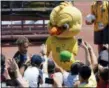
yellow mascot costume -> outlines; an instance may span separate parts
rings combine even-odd
[[[69,70],[71,65],[75,61],[74,58],[68,62],[62,62],[60,59],[60,53],[63,51],[67,51],[73,54],[74,56],[77,55],[78,51],[78,43],[76,39],[75,38],[76,35],[80,32],[82,24],[82,15],[80,11],[69,2],[64,2],[60,4],[61,5],[55,7],[52,11],[50,15],[50,20],[48,24],[48,30],[50,34],[50,35],[47,40],[46,42],[47,48],[47,55],[48,57],[51,51],[52,53],[52,57],[56,63],[64,69],[67,70]]]

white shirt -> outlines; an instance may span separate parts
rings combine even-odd
[[[78,75],[71,75],[71,73],[64,71],[63,76],[64,81],[64,85],[68,87],[73,87],[74,83],[79,80],[79,79]]]
[[[38,78],[40,74],[39,71],[40,70],[36,67],[35,67],[29,66],[31,67],[28,67],[24,73],[24,77],[26,81],[27,80],[29,83],[29,87],[37,87],[38,82]],[[41,77],[42,77],[42,76],[41,75]]]

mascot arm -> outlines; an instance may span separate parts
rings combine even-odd
[[[47,51],[46,55],[49,56],[49,55],[51,51],[51,38],[49,36],[47,40],[46,39]]]
[[[78,43],[76,39],[75,40],[75,41],[72,51],[75,57],[77,55],[78,51]]]

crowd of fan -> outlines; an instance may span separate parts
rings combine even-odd
[[[4,87],[8,86],[13,87],[11,86],[28,87],[68,87],[72,87],[76,88],[81,87],[90,87],[105,88],[109,88],[109,70],[108,65],[109,67],[108,55],[109,49],[107,45],[104,45],[103,49],[102,50],[99,54],[98,59],[97,58],[95,55],[93,48],[90,45],[90,44],[84,41],[83,40],[79,47],[82,47],[85,51],[86,58],[85,56],[85,63],[78,61],[72,64],[69,71],[66,71],[57,64],[54,60],[47,57],[46,54],[46,45],[42,45],[41,53],[40,55],[36,54],[34,54],[31,56],[29,55],[28,50],[29,45],[29,41],[27,38],[23,37],[24,38],[19,38],[16,43],[17,43],[18,47],[18,51],[17,51],[12,59],[6,58],[5,59],[5,55],[1,55],[1,86]]]

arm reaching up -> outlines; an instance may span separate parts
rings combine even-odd
[[[84,47],[85,53],[85,62],[87,65],[91,65],[91,61],[89,51],[88,52],[88,47],[86,46],[86,42],[82,41],[81,45],[80,45],[83,49]]]
[[[48,59],[46,54],[47,52],[47,45],[43,44],[41,46],[41,53],[43,57],[45,60],[43,63],[43,71],[44,73],[48,73],[47,67],[48,63]]]
[[[91,45],[89,44],[87,44],[88,49],[89,51],[92,64],[93,70],[95,70],[96,69],[98,64],[97,59],[97,58]]]
[[[81,45],[85,50],[86,54],[86,64],[90,66],[93,70],[95,70],[97,66],[97,59],[92,47],[91,46],[91,45],[86,42],[83,41]]]
[[[25,80],[23,78],[20,72],[17,64],[15,60],[16,59],[9,59],[8,62],[9,66],[11,70],[16,72],[16,79],[19,83],[21,87],[29,87],[28,82]]]

